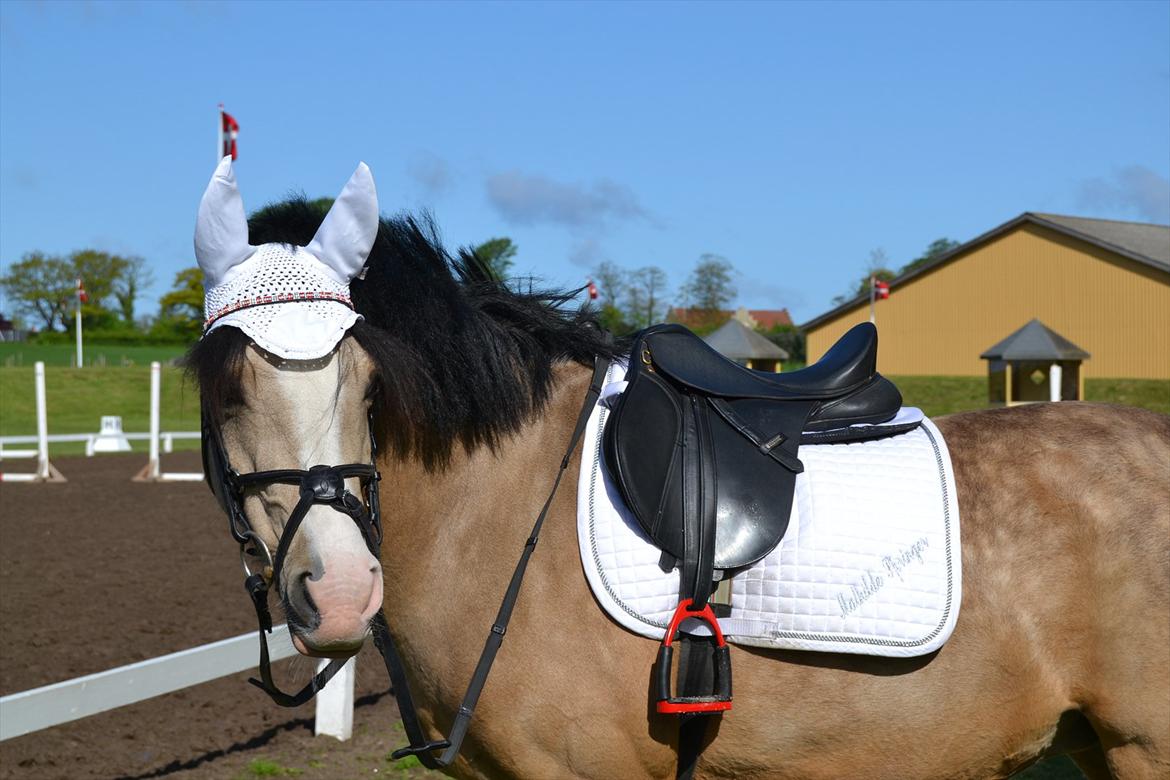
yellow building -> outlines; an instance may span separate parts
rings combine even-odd
[[[1083,364],[1084,374],[1093,377],[1170,379],[1170,226],[1026,213],[891,281],[889,299],[876,302],[875,317],[880,339],[878,370],[889,375],[984,375],[987,369],[981,353],[1035,318],[1092,354]],[[868,296],[860,296],[804,324],[809,362],[816,360],[850,327],[871,317]]]

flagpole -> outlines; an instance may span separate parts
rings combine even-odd
[[[875,275],[871,275],[870,282],[869,300],[870,306],[870,324],[876,324],[875,315]]]
[[[76,349],[77,367],[82,369],[83,365],[82,317],[81,308],[81,281],[79,278],[78,283],[78,289],[76,293],[76,313],[75,317],[76,339]]]
[[[223,130],[223,122],[224,106],[221,102],[218,106],[218,117],[216,135],[217,133],[216,151],[215,164],[218,165],[224,155]]]

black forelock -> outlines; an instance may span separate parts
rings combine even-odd
[[[605,339],[589,311],[569,307],[575,294],[552,291],[519,292],[497,280],[470,249],[453,256],[444,249],[430,216],[382,218],[363,278],[353,279],[350,290],[356,310],[364,317],[349,332],[373,360],[375,379],[372,389],[376,435],[380,443],[403,455],[415,454],[432,466],[444,463],[457,441],[467,448],[482,444],[492,445],[531,418],[547,401],[554,365],[562,360],[590,364],[596,354],[613,356],[618,348]],[[220,328],[194,347],[188,355],[188,366],[199,381],[206,405],[217,418],[224,407],[239,401],[238,373],[247,339],[235,328]],[[327,205],[297,197],[263,209],[249,219],[249,241],[254,245],[268,243],[309,244],[324,217]]]

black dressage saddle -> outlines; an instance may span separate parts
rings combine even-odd
[[[877,332],[871,323],[854,326],[815,365],[783,375],[750,370],[724,357],[685,327],[671,323],[647,328],[635,337],[626,378],[628,385],[605,425],[604,450],[606,464],[626,503],[647,535],[680,568],[680,606],[676,616],[700,617],[716,623],[707,603],[718,579],[760,560],[780,542],[788,525],[797,474],[804,470],[797,452],[802,439],[820,442],[851,441],[899,432],[885,428],[850,425],[883,423],[895,417],[903,400],[896,386],[876,372]]]

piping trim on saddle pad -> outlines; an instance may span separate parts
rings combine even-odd
[[[922,420],[915,430],[865,442],[800,446],[807,473],[799,476],[788,533],[775,550],[754,566],[736,573],[731,582],[731,616],[718,621],[731,642],[761,647],[906,657],[934,652],[948,639],[954,627],[961,598],[961,574],[959,517],[949,453],[938,429],[916,409],[903,409],[891,423],[891,431],[902,430],[908,421]],[[578,536],[583,569],[598,602],[612,618],[627,629],[660,640],[677,601],[678,571],[661,572],[658,552],[624,505],[603,464],[602,436],[609,409],[620,389],[624,366],[614,365],[588,425],[578,493]],[[682,626],[700,635],[708,631],[698,622]]]

